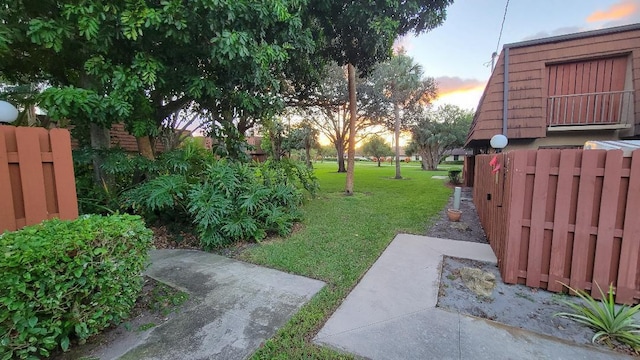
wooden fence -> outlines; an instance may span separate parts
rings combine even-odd
[[[0,232],[17,230],[27,225],[37,224],[43,220],[57,217],[63,219],[75,219],[78,215],[77,199],[71,151],[71,144],[69,132],[63,129],[55,129],[48,131],[43,128],[17,127],[0,125]]]
[[[562,282],[574,288],[590,291],[593,296],[600,298],[595,282],[606,292],[610,283],[616,288],[616,303],[637,303],[640,298],[640,149],[625,157],[620,150],[523,150],[495,155],[481,155],[476,157],[474,197],[478,213],[490,243],[497,256],[502,277],[506,283],[519,283],[556,292],[564,291]]]

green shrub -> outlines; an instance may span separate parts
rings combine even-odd
[[[448,176],[451,183],[451,184],[456,185],[462,184],[461,183],[461,170],[449,170],[448,172]]]
[[[259,241],[270,233],[284,235],[290,232],[294,222],[301,218],[300,206],[303,198],[301,190],[297,187],[305,188],[312,193],[318,190],[317,181],[310,170],[303,166],[287,162],[270,162],[252,165],[224,160],[210,162],[202,173],[197,176],[188,177],[184,175],[164,175],[140,185],[124,194],[122,201],[130,206],[137,212],[151,218],[171,216],[175,218],[188,218],[196,227],[202,246],[207,249],[225,245],[241,240]]]
[[[214,161],[213,153],[193,141],[185,142],[184,147],[160,154],[155,162],[139,155],[132,155],[119,148],[100,151],[87,148],[75,150],[73,154],[76,183],[80,213],[85,214],[91,213],[106,214],[113,213],[123,209],[120,199],[123,193],[146,181],[150,180],[162,175],[173,174],[186,176],[192,183],[203,172],[209,162]],[[93,178],[93,156],[99,156],[102,160],[102,169],[108,179],[105,184],[95,184]]]
[[[0,235],[0,290],[0,359],[47,357],[51,351],[59,348],[66,350],[74,339],[81,341],[128,316],[142,287],[141,273],[147,260],[147,253],[152,243],[152,232],[146,228],[139,217],[130,215],[116,215],[105,217],[97,215],[85,215],[73,221],[48,220],[43,223]]]
[[[640,325],[635,322],[634,315],[640,311],[640,304],[632,307],[624,305],[620,306],[615,306],[613,284],[610,285],[608,293],[605,295],[603,291],[597,283],[596,285],[601,295],[602,300],[596,300],[590,295],[583,291],[574,289],[565,284],[561,284],[583,300],[584,304],[577,304],[570,301],[562,300],[560,301],[570,307],[575,313],[561,312],[553,315],[566,318],[588,326],[596,331],[592,339],[592,342],[602,339],[606,342],[613,340],[629,345],[635,350],[640,349]]]

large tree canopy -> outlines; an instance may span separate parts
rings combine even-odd
[[[407,149],[407,154],[419,154],[422,159],[422,166],[423,170],[436,170],[438,164],[443,157],[446,151],[463,146],[465,139],[473,118],[473,111],[463,109],[453,105],[440,106],[437,110],[428,112],[419,111],[413,114],[417,120],[411,130],[412,136],[412,140]]]
[[[137,136],[148,136],[171,114],[182,108],[196,104],[197,109],[206,109],[215,127],[227,130],[234,127],[238,137],[258,119],[270,116],[281,107],[279,95],[285,76],[289,74],[287,86],[295,86],[296,76],[305,72],[300,69],[307,64],[314,47],[311,31],[302,24],[301,15],[305,2],[297,0],[239,1],[175,0],[152,1],[136,0],[63,2],[52,0],[10,0],[0,10],[0,74],[10,82],[43,81],[65,92],[52,95],[54,105],[60,106],[72,100],[63,95],[75,94],[77,99],[103,97],[123,102],[115,109],[127,123],[129,130]],[[95,115],[87,114],[84,118],[76,112],[74,121],[93,123]],[[110,116],[103,116],[107,121],[118,120]],[[79,106],[80,110],[92,108]]]

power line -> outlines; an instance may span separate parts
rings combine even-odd
[[[506,3],[503,17],[499,35],[497,44],[495,52],[497,53],[499,48],[499,46],[501,39],[503,31],[506,18],[509,4],[509,0],[507,0]]]

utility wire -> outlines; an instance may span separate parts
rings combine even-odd
[[[509,0],[507,0],[506,3],[503,17],[499,35],[497,43],[495,52],[497,53],[498,51],[502,35],[507,14],[509,4]]]
[[[506,3],[504,12],[501,26],[497,43],[495,52],[492,55],[490,60],[483,64],[486,68],[487,67],[491,65],[493,71],[493,69],[494,61],[498,54],[499,47],[501,40],[502,35],[507,14],[508,10],[509,2],[509,0],[507,0]]]

